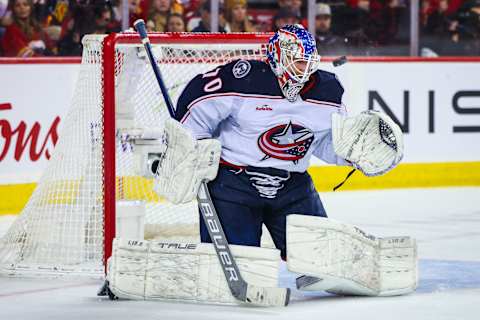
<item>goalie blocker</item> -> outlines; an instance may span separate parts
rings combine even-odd
[[[167,119],[165,122],[165,131],[162,144],[166,145],[166,150],[161,158],[157,168],[154,190],[157,194],[164,196],[171,202],[175,204],[192,202],[196,197],[201,183],[204,180],[210,181],[216,177],[220,160],[221,146],[219,141],[214,139],[195,140],[190,132],[174,119]]]

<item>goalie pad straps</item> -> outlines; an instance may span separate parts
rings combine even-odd
[[[300,215],[288,215],[287,220],[287,266],[290,271],[305,274],[297,280],[297,285],[300,290],[315,291],[326,291],[337,294],[376,296],[385,296],[406,294],[415,290],[418,282],[417,259],[417,249],[415,240],[409,237],[399,237],[377,238],[364,232],[356,227],[325,218]]]
[[[215,179],[217,173],[220,159],[221,145],[219,141],[214,139],[195,140],[189,131],[176,121],[172,119],[167,119],[165,123],[165,131],[163,142],[166,146],[166,150],[163,155],[158,167],[154,187],[154,191],[158,194],[165,197],[174,204],[185,203],[189,202],[195,199],[201,182],[205,179],[208,181]]]
[[[180,300],[194,302],[228,304],[238,304],[238,300],[232,296],[214,250],[213,245],[204,243],[197,244],[115,239],[113,243],[113,251],[108,263],[107,278],[111,292],[119,298],[149,300]],[[278,271],[280,260],[278,250],[262,248],[232,245],[231,248],[243,276],[249,283],[260,286],[277,287],[278,281]]]
[[[352,169],[347,175],[342,182],[341,182],[333,188],[333,191],[335,191],[344,185],[347,180],[351,177],[356,170],[357,169]]]
[[[345,117],[337,113],[332,114],[332,137],[334,150],[337,155],[351,162],[353,166],[361,171],[367,176],[372,176],[384,174],[393,168],[399,163],[403,156],[403,134],[400,128],[391,118],[384,114],[374,111],[366,111],[354,117]]]

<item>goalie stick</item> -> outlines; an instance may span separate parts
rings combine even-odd
[[[290,288],[261,287],[248,284],[242,277],[238,267],[229,247],[226,237],[214,206],[207,186],[206,181],[202,181],[197,197],[200,212],[207,228],[229,288],[234,298],[244,303],[259,306],[284,306],[288,305],[290,294]],[[140,36],[156,79],[159,85],[170,116],[174,118],[175,112],[169,95],[154,56],[144,21],[140,19],[134,22],[135,28]]]

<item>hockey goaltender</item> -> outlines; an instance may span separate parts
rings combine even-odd
[[[236,60],[193,78],[181,94],[176,107],[175,119],[166,120],[164,137],[165,151],[156,171],[154,190],[174,203],[185,203],[198,198],[202,215],[200,229],[201,243],[185,244],[157,241],[115,239],[113,252],[108,264],[107,282],[101,293],[125,299],[162,299],[224,304],[247,303],[268,306],[287,305],[290,290],[277,287],[280,261],[285,259],[288,270],[303,275],[297,279],[297,290],[322,290],[342,295],[386,296],[407,294],[415,290],[418,281],[416,241],[409,237],[376,238],[353,226],[329,219],[310,177],[306,171],[312,154],[330,164],[351,166],[368,176],[384,174],[399,164],[403,154],[403,141],[401,129],[387,115],[372,111],[349,117],[342,102],[343,88],[335,75],[319,69],[319,58],[313,36],[300,25],[288,25],[276,32],[268,41],[266,61],[250,60]],[[277,249],[260,248],[262,225],[266,226]],[[208,209],[209,200],[215,208]]]

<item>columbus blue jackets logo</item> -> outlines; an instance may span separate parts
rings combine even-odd
[[[261,160],[265,160],[270,158],[274,158],[287,161],[292,161],[296,164],[301,159],[305,156],[311,145],[314,139],[314,135],[312,131],[300,125],[290,122],[287,124],[282,124],[272,128],[261,134],[258,140],[258,145],[260,149],[266,156]]]

